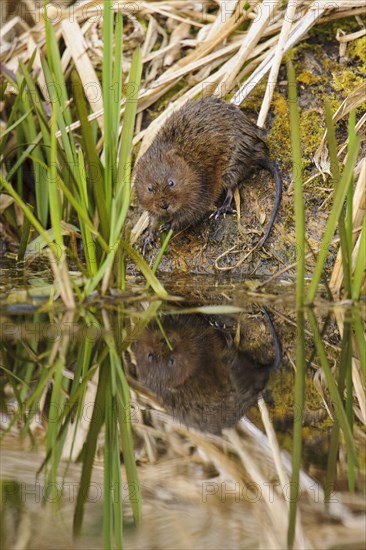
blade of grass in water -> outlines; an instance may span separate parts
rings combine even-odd
[[[360,313],[356,310],[354,313],[354,318],[353,325],[354,329],[355,341],[357,346],[359,361],[360,359],[361,373],[365,385],[366,383],[366,344],[365,337],[363,320],[361,318]]]
[[[118,445],[116,445],[114,450],[112,475],[113,491],[111,497],[113,498],[114,514],[114,519],[113,523],[114,527],[114,536],[117,548],[123,548],[123,487],[121,473],[120,454]]]
[[[85,503],[90,485],[91,477],[95,454],[97,446],[98,438],[104,420],[105,412],[105,403],[107,386],[108,368],[102,363],[99,369],[99,375],[98,386],[88,433],[83,449],[83,464],[80,482],[74,514],[73,525],[73,534],[76,536],[80,534],[83,520]]]
[[[334,189],[338,188],[340,180],[340,171],[337,153],[337,144],[335,130],[332,113],[329,103],[325,100],[325,108],[327,131],[327,137],[331,169],[332,173]],[[341,249],[344,280],[344,284],[347,296],[351,297],[351,262],[349,245],[347,237],[344,212],[341,211],[338,222],[339,226],[340,243]]]
[[[122,448],[128,484],[129,497],[135,523],[139,523],[141,519],[142,511],[138,477],[134,453],[133,441],[131,423],[129,387],[120,361],[116,355],[116,373],[118,376],[117,386],[118,390],[116,395],[118,407],[118,419],[120,430],[122,444]]]
[[[304,286],[305,264],[305,221],[303,192],[302,169],[302,161],[300,135],[300,129],[299,108],[297,98],[296,79],[293,64],[289,61],[287,65],[289,105],[291,134],[293,172],[293,176],[295,195],[295,220],[296,242],[296,270],[297,274],[296,283],[296,301],[298,308],[304,304]]]
[[[338,187],[335,191],[333,207],[331,211],[322,241],[316,266],[314,270],[313,276],[308,289],[307,301],[310,305],[313,303],[329,251],[331,240],[336,229],[337,223],[342,210],[349,186],[351,185],[353,177],[353,172],[357,158],[360,144],[360,139],[355,133],[349,134],[349,149],[345,166],[342,173]]]
[[[60,453],[59,452],[59,446],[57,439],[59,428],[61,424],[59,420],[61,412],[63,408],[64,400],[62,393],[63,370],[65,367],[64,357],[58,357],[55,364],[55,375],[53,381],[50,403],[50,412],[48,420],[47,437],[47,451],[50,451],[50,463],[51,469],[49,478],[49,482],[51,486],[52,504],[57,505],[58,500],[57,473],[59,462]]]
[[[330,445],[328,455],[326,480],[325,484],[324,501],[328,506],[335,484],[337,460],[339,449],[339,434],[340,426],[337,417],[335,417],[331,435]],[[351,326],[348,322],[344,324],[344,330],[342,340],[342,344],[339,364],[338,381],[338,390],[341,396],[344,394],[346,375],[347,370],[351,362],[352,357],[351,336]]]
[[[152,269],[152,273],[155,274],[159,266],[163,256],[165,252],[173,232],[171,228],[165,237],[161,247],[159,251],[153,266]],[[147,281],[145,288],[146,289],[148,289],[150,285]]]
[[[352,340],[350,337],[350,352],[347,358],[348,361],[346,365],[346,403],[345,408],[349,426],[354,426],[353,395],[353,390],[352,367]],[[357,463],[347,451],[347,473],[349,492],[355,492],[356,476],[356,471]]]
[[[17,261],[23,261],[27,245],[29,238],[31,224],[28,218],[24,216],[24,220],[22,228],[21,237],[17,258]],[[28,205],[29,208],[32,213],[33,211],[33,207],[32,205]]]
[[[138,269],[139,269],[154,291],[158,295],[161,297],[167,297],[168,293],[153,273],[144,259],[133,247],[121,239],[119,245],[133,261]],[[118,242],[113,251],[109,253],[105,261],[99,269],[95,277],[94,277],[86,284],[84,292],[85,296],[88,296],[96,287],[113,261],[117,250],[118,250]]]
[[[313,334],[314,340],[321,366],[323,370],[328,389],[334,408],[334,412],[337,417],[345,439],[347,454],[351,463],[353,468],[355,468],[357,463],[357,456],[353,437],[352,428],[349,423],[343,404],[342,399],[340,395],[331,370],[325,351],[324,346],[316,319],[313,312],[310,308],[308,311],[308,318]]]
[[[103,474],[104,478],[103,519],[103,532],[104,548],[107,549],[112,548],[113,532],[112,501],[111,494],[113,486],[112,481],[112,465],[116,436],[113,419],[114,413],[112,409],[113,405],[112,400],[112,394],[110,384],[110,373],[106,369],[105,374],[108,378],[105,395],[105,431],[104,454],[104,463]]]
[[[111,375],[110,384],[111,392],[115,401],[116,408],[115,412],[118,419],[124,461],[127,477],[133,515],[136,523],[140,520],[141,514],[141,502],[139,491],[137,495],[137,502],[132,502],[131,495],[136,497],[136,487],[138,487],[138,476],[135,461],[133,440],[131,427],[130,406],[130,393],[128,383],[123,368],[121,358],[121,354],[117,352],[115,341],[111,334],[107,333],[104,338],[108,348]],[[115,509],[115,513],[119,513],[118,509]]]
[[[301,463],[302,445],[302,431],[304,407],[305,368],[305,340],[304,311],[299,309],[297,312],[296,352],[296,370],[295,377],[294,406],[297,413],[294,419],[292,457],[292,469],[290,489],[290,497],[289,516],[287,538],[288,548],[293,548],[296,532],[296,524],[298,501],[300,494],[300,483],[299,485]]]

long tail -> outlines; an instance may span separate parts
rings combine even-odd
[[[282,180],[277,164],[273,161],[267,160],[269,161],[262,162],[261,166],[271,172],[274,178],[276,187],[276,192],[274,204],[270,220],[265,233],[259,245],[261,248],[267,240],[270,233],[278,211],[281,200],[282,194]]]

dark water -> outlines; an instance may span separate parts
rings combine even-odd
[[[1,403],[1,540],[2,548],[107,548],[111,547],[146,548],[285,548],[290,540],[298,548],[362,548],[365,541],[364,483],[365,479],[365,369],[364,311],[360,308],[321,306],[299,318],[294,311],[291,288],[280,285],[269,295],[251,297],[236,280],[219,284],[198,278],[175,288],[186,299],[164,303],[131,293],[95,302],[75,312],[65,312],[48,300],[46,282],[38,293],[27,278],[22,301],[17,290],[9,302],[10,279],[2,288],[0,399]],[[300,469],[291,467],[294,448],[302,459]],[[299,357],[303,352],[305,371],[299,377]]]

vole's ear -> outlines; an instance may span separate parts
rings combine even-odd
[[[168,152],[167,150],[166,156],[170,159],[173,159],[177,157],[178,157],[182,158],[180,153],[179,149],[175,148],[171,148]]]

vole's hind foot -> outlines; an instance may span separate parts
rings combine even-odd
[[[209,220],[210,219],[214,218],[215,220],[219,218],[222,214],[225,217],[227,213],[231,214],[232,213],[236,213],[236,210],[230,206],[223,205],[220,207],[209,216]]]
[[[227,192],[224,202],[221,207],[220,207],[210,215],[210,218],[218,219],[220,215],[224,215],[224,218],[227,213],[235,213],[236,211],[237,210],[233,209],[231,205],[233,197],[233,193],[231,189],[228,189]]]

